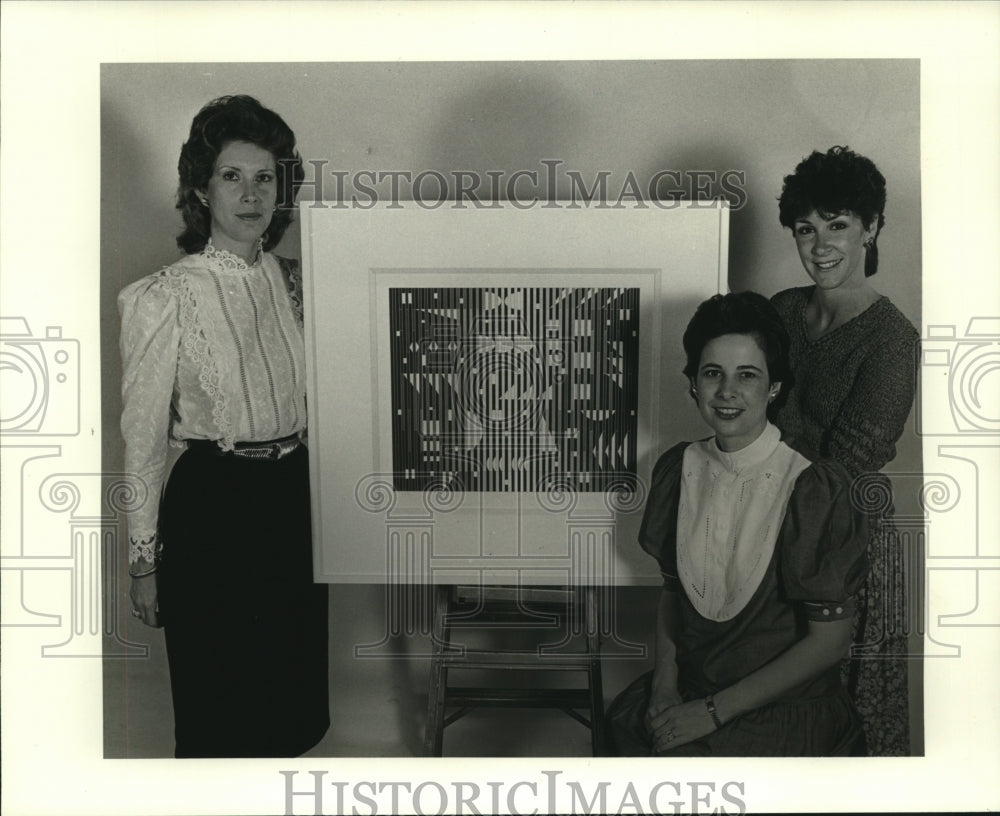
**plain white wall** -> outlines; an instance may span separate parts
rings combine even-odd
[[[493,171],[542,170],[540,159],[556,159],[588,180],[607,170],[614,193],[630,171],[643,183],[660,170],[745,172],[746,203],[732,213],[730,228],[730,287],[767,293],[808,282],[798,260],[790,233],[779,226],[776,206],[782,180],[807,153],[843,143],[873,159],[888,179],[887,225],[880,238],[880,270],[872,282],[919,327],[921,314],[921,251],[919,61],[915,60],[765,60],[745,61],[193,64],[104,64],[101,74],[101,254],[103,455],[105,471],[121,471],[117,291],[179,257],[174,240],[181,224],[173,203],[178,153],[194,115],[206,101],[228,93],[248,93],[281,114],[295,131],[303,158],[327,161],[327,171]],[[411,753],[422,708],[426,672],[397,661],[350,662],[350,645],[385,612],[381,588],[334,588],[331,616],[337,622],[332,669],[334,726],[324,744],[330,753]],[[142,706],[126,712],[113,688],[125,680],[118,667],[107,674],[108,755],[120,755],[126,739],[147,754],[172,751],[168,705],[141,721]],[[154,662],[128,700],[169,697],[160,634],[153,632]],[[920,445],[910,423],[891,472],[919,473]],[[639,665],[609,662],[605,686],[609,697],[639,671]],[[648,598],[639,590],[624,591],[618,608],[649,611]],[[294,224],[278,251],[297,257],[300,242]],[[367,718],[359,729],[357,711],[381,711],[391,697],[393,715]],[[914,679],[913,716],[918,722],[923,698]],[[564,175],[554,191],[557,197],[569,193]],[[628,630],[642,630],[643,621],[624,621]],[[896,504],[912,505],[905,495]]]

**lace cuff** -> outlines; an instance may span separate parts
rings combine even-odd
[[[151,565],[159,561],[162,556],[163,545],[154,532],[151,536],[136,541],[130,538],[128,549],[128,563],[130,567],[142,560]]]

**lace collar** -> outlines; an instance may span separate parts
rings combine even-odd
[[[704,443],[703,450],[709,459],[720,464],[729,472],[738,473],[748,468],[761,463],[768,459],[777,447],[781,440],[781,434],[777,427],[768,421],[763,431],[756,440],[742,449],[731,452],[727,452],[720,449],[715,442],[714,437]]]
[[[253,262],[249,264],[237,255],[226,250],[217,248],[213,244],[211,236],[200,254],[210,262],[218,271],[237,272],[247,271],[261,266],[263,255],[263,238],[258,239],[256,252]]]

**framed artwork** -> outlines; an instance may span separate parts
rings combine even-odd
[[[639,315],[639,288],[600,287],[402,287],[389,289],[393,488],[398,491],[420,491],[432,487],[465,492],[540,492],[558,482],[575,491],[601,491],[625,475],[634,484],[636,469]]]
[[[697,202],[669,209],[535,208],[379,207],[363,210],[319,202],[300,205],[309,375],[309,442],[317,579],[334,582],[412,583],[617,584],[660,580],[654,566],[635,542],[651,469],[660,453],[675,442],[704,435],[683,379],[682,332],[697,303],[726,287],[728,212],[724,204]]]

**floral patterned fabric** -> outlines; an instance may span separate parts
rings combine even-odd
[[[885,497],[880,508],[870,508],[873,516],[868,550],[869,578],[859,600],[852,659],[843,666],[843,676],[863,722],[870,756],[910,756],[907,622],[909,618],[905,590],[905,560],[892,523],[891,483],[877,473],[895,457],[895,447],[914,402],[918,334],[907,318],[884,296],[858,316],[812,342],[807,335],[805,313],[814,286],[784,290],[771,299],[784,321],[791,341],[790,354],[795,384],[777,418],[778,427],[786,434],[790,445],[810,459],[828,457],[839,460],[854,477],[862,477],[873,493]]]

